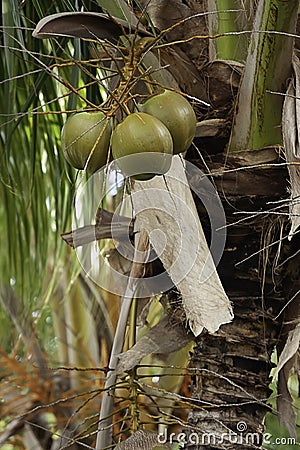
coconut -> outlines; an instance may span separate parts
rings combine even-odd
[[[71,165],[77,169],[87,169],[88,172],[93,173],[105,165],[107,161],[111,131],[111,127],[110,123],[102,111],[92,113],[86,112],[79,112],[74,114],[67,119],[62,130],[61,136],[62,148],[66,159]]]
[[[152,176],[165,174],[169,169],[171,165],[173,150],[173,143],[171,135],[166,126],[160,120],[153,116],[142,112],[129,114],[113,131],[111,141],[112,154],[118,165],[125,175],[140,180],[147,180],[152,178]]]
[[[166,90],[162,93],[151,97],[143,104],[138,106],[140,110],[157,118],[167,127],[173,139],[173,153],[176,154],[186,151],[190,146],[195,136],[196,128],[196,115],[190,103],[182,95],[170,90]]]

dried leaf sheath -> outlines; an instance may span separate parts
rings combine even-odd
[[[206,241],[186,177],[182,161],[179,156],[174,156],[172,165],[165,182],[161,176],[144,183],[136,182],[134,186],[133,204],[136,211],[136,218],[141,228],[145,228],[150,236],[150,242],[159,257],[172,280],[181,293],[184,308],[193,333],[198,336],[205,327],[211,334],[217,331],[222,324],[230,322],[233,318],[231,304],[221,284],[208,247]],[[156,235],[150,232],[156,229],[160,230],[167,239],[165,246],[160,234]],[[201,274],[206,274],[210,276],[204,276],[201,281]],[[147,209],[143,208],[146,203]]]

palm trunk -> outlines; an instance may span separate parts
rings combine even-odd
[[[280,288],[280,275],[276,269],[278,252],[280,244],[276,243],[284,225],[283,220],[269,214],[260,214],[259,211],[267,211],[270,199],[275,202],[286,195],[286,185],[287,173],[280,165],[269,167],[276,155],[271,150],[261,152],[267,164],[244,170],[243,166],[249,165],[246,152],[241,152],[242,157],[227,157],[226,164],[218,154],[209,165],[210,170],[215,172],[213,180],[222,196],[227,219],[227,243],[218,271],[225,290],[233,304],[235,317],[232,323],[224,326],[214,335],[205,334],[199,337],[191,365],[195,368],[192,397],[196,399],[194,408],[189,415],[191,431],[187,437],[189,449],[218,449],[261,448],[264,416],[267,410],[266,401],[271,393],[269,389],[271,362],[270,357],[278,338],[282,324],[276,318],[285,301],[283,293]],[[236,214],[248,211],[254,214]],[[238,171],[229,170],[234,168]]]

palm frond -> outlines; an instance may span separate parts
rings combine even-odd
[[[49,268],[55,275],[59,260],[66,251],[59,236],[70,221],[75,176],[72,169],[67,166],[60,152],[60,131],[63,121],[62,112],[67,109],[68,90],[58,82],[57,78],[70,78],[71,67],[58,68],[50,66],[56,63],[62,52],[61,47],[54,44],[35,40],[31,37],[33,23],[38,17],[38,13],[44,13],[43,8],[38,2],[27,4],[22,9],[16,0],[5,0],[3,11],[3,49],[0,62],[2,77],[0,87],[1,91],[0,108],[1,112],[0,123],[1,137],[0,146],[1,181],[0,198],[1,230],[3,255],[0,264],[1,271],[0,284],[13,286],[28,316],[38,313],[43,307],[46,296],[50,295],[48,287],[56,285],[49,278]],[[71,44],[66,50],[73,52]]]

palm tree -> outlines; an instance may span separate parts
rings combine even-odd
[[[23,448],[16,437],[21,429],[27,448],[108,447],[130,432],[135,434],[117,448],[154,448],[158,437],[144,430],[159,430],[162,442],[167,424],[177,435],[183,426],[187,448],[227,448],[261,448],[267,411],[275,411],[269,404],[272,355],[276,349],[278,359],[277,410],[281,422],[296,441],[295,416],[287,380],[296,366],[299,337],[297,202],[297,103],[299,74],[295,36],[299,2],[251,1],[172,2],[118,1],[77,2],[75,7],[63,0],[52,5],[2,0],[1,117],[1,257],[1,349],[3,373],[3,429],[1,445],[10,438],[16,448]],[[120,178],[112,196],[104,190],[100,207],[91,196],[81,229],[63,236],[76,250],[84,270],[82,239],[99,240],[99,248],[128,280],[125,294],[103,265],[100,288],[85,275],[74,254],[59,235],[75,226],[73,208],[82,205],[77,189],[87,181],[85,193],[90,190],[91,182],[68,165],[61,152],[60,132],[66,115],[81,108],[93,109],[113,94],[122,106],[122,92],[129,96],[124,104],[130,109],[133,91],[139,100],[162,87],[182,92],[193,104],[198,120],[195,142],[185,155],[185,172],[182,157],[176,156],[169,174],[127,187]],[[112,215],[142,250],[149,246],[146,235],[158,227],[153,218],[161,218],[159,229],[174,238],[160,258],[167,271],[164,293],[150,291],[154,288],[144,277],[144,260],[132,264],[110,244]],[[173,195],[166,207],[184,232],[183,255],[198,253],[182,280],[171,268],[178,244],[175,227],[162,210],[153,216],[151,189]],[[123,204],[122,215],[110,214],[130,189],[137,218],[134,222],[122,217],[132,210]],[[55,13],[82,9],[96,15],[56,16],[56,29],[48,18],[32,31],[39,20]],[[96,187],[110,185],[109,176],[103,170],[93,182]],[[145,266],[154,275],[163,271],[158,262]],[[135,336],[137,316],[144,317],[138,342]],[[132,42],[121,36],[138,28],[142,41],[134,33]],[[152,235],[151,246],[159,253],[161,238]],[[211,269],[210,276],[199,280],[202,264]],[[170,354],[165,361],[151,357],[153,352]],[[202,227],[215,259],[216,271],[203,236]],[[185,377],[191,380],[191,400],[187,398]],[[123,346],[129,310],[129,337]],[[187,409],[188,418],[178,415],[175,410]],[[139,226],[148,231],[138,241]],[[102,392],[102,408],[98,419],[99,399]],[[149,212],[143,213],[143,201],[147,203]],[[109,15],[99,17],[102,7]],[[152,327],[148,333],[145,316]],[[135,69],[128,74],[129,62]],[[192,199],[186,176],[194,195]],[[144,194],[140,205],[138,193]]]

